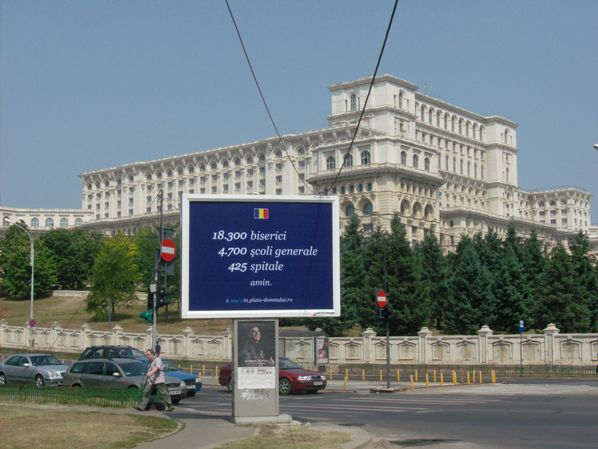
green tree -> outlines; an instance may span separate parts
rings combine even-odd
[[[156,261],[160,247],[160,243],[158,237],[158,231],[145,228],[140,230],[135,234],[134,241],[137,249],[136,256],[136,261],[140,278],[140,282],[145,290],[149,290],[149,285],[154,282]]]
[[[539,240],[535,229],[532,229],[530,236],[523,244],[522,255],[521,261],[530,287],[532,298],[532,309],[536,310],[541,299],[543,290],[543,286],[544,272],[546,267],[547,259],[542,244]],[[537,321],[535,324],[538,325]]]
[[[123,235],[117,235],[104,241],[96,258],[93,268],[91,291],[87,298],[86,307],[87,311],[93,314],[96,319],[102,319],[113,316],[117,307],[126,307],[132,302],[136,300],[135,289],[136,285],[139,280],[139,273],[137,267],[136,246],[132,239]]]
[[[590,326],[586,331],[591,331],[597,329],[597,312],[598,276],[589,258],[591,248],[588,236],[580,231],[570,244],[571,260],[572,265],[576,278],[576,301],[581,305],[590,309]]]
[[[517,244],[512,241],[505,241],[505,248],[503,251],[499,272],[494,276],[494,284],[492,290],[495,300],[495,318],[492,324],[493,329],[499,331],[513,332],[519,321],[523,319],[529,326],[533,325],[531,312],[533,301],[532,291],[522,265],[517,256]]]
[[[494,320],[495,302],[491,287],[491,277],[487,268],[482,264],[475,243],[469,238],[465,237],[459,242],[455,257],[455,265],[453,269],[453,276],[451,281],[453,294],[451,306],[445,311],[445,329],[450,332],[471,334],[476,333],[483,324],[492,324]]]
[[[562,245],[558,245],[551,253],[543,277],[543,293],[537,308],[537,322],[544,327],[549,323],[553,323],[564,332],[581,332],[588,331],[590,327],[591,315],[587,302],[580,296],[577,286],[578,281],[574,266],[569,256]]]
[[[102,237],[97,234],[87,234],[80,230],[55,229],[45,234],[40,237],[40,241],[49,251],[56,263],[56,288],[63,289],[82,289],[86,288],[91,278],[91,272],[95,257],[99,250]]]
[[[390,309],[392,313],[390,324],[391,334],[414,334],[423,326],[429,324],[431,315],[430,293],[426,285],[421,282],[421,270],[420,265],[406,237],[406,231],[396,214],[390,222],[390,233],[379,231],[373,233],[371,239],[366,246],[365,259],[367,266],[367,283],[370,293],[368,301],[371,305],[367,309],[372,310],[374,303],[374,296],[375,290],[381,288],[386,290]],[[376,317],[375,313],[370,316]],[[379,324],[375,327],[380,328]]]
[[[30,298],[31,269],[30,262],[30,241],[26,233],[17,226],[12,225],[7,231],[5,235],[0,241],[0,290],[6,291],[9,296],[17,298]],[[53,258],[46,248],[34,239],[34,298],[48,296],[51,292],[53,287],[56,283],[56,266]]]
[[[447,259],[443,254],[437,239],[433,234],[428,234],[421,243],[415,249],[421,269],[422,283],[428,290],[428,295],[430,299],[431,315],[431,325],[438,329],[444,328],[444,315],[446,310],[452,302],[452,293],[450,279],[450,269]]]

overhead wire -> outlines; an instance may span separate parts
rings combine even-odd
[[[348,156],[349,156],[358,133],[360,125],[364,115],[367,105],[377,74],[384,52],[395,14],[398,4],[398,0],[395,0],[388,24],[383,42],[368,90],[364,104],[362,109],[354,132],[349,147],[345,153],[341,166],[332,183],[324,192],[326,195],[335,186],[346,163]]]
[[[259,83],[242,37],[234,15],[230,6],[228,0],[225,0],[226,5],[237,34],[240,43],[246,60],[258,91],[271,123],[276,133],[287,158],[291,164],[294,170],[298,175],[300,179],[312,194],[313,192],[313,187],[302,177],[289,153],[285,142],[279,131],[269,107]]]

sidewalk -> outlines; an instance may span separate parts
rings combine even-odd
[[[158,416],[166,416],[179,422],[184,426],[182,430],[157,440],[136,446],[135,449],[214,449],[229,442],[252,436],[254,432],[254,427],[236,425],[231,422],[231,417],[188,409],[178,406],[175,412],[164,414],[157,412],[149,412]],[[362,429],[328,425],[322,426],[316,425],[308,427],[313,430],[325,432],[336,431],[350,434],[351,440],[342,445],[343,449],[362,449],[372,441],[372,436]],[[294,422],[288,425],[301,425],[300,423]],[[146,412],[135,412],[141,414]]]

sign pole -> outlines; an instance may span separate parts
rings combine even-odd
[[[157,343],[157,315],[156,308],[157,296],[161,290],[160,289],[160,269],[162,261],[160,254],[161,252],[161,246],[158,254],[154,276],[154,282],[156,286],[156,290],[153,294],[152,317],[152,350],[155,351]],[[158,195],[159,219],[159,239],[160,245],[162,245],[163,237],[163,191],[161,188]]]

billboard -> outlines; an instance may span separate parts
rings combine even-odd
[[[182,200],[182,285],[181,312],[183,318],[227,318],[340,316],[339,233],[338,198],[330,196],[199,195],[184,194]]]

